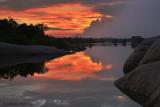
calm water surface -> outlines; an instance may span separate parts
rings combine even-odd
[[[44,62],[38,58],[25,58],[27,59],[19,58],[11,58],[5,59],[1,62],[0,71],[1,71],[0,76],[1,77],[0,84],[0,107],[141,107],[132,101],[126,96],[119,91],[113,84],[114,81],[123,76],[122,67],[125,61],[129,55],[132,51],[130,47],[96,46],[95,47],[88,49],[85,51],[79,52],[69,55],[63,56],[58,58],[50,59]]]

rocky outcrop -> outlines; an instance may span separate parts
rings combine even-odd
[[[156,39],[154,38],[146,40],[143,43],[138,46],[126,62],[124,66],[124,71],[126,75],[115,82],[115,84],[121,91],[127,95],[132,99],[145,107],[160,107],[160,39],[156,38]]]
[[[8,43],[0,42],[0,53],[1,57],[3,55],[40,55],[49,54],[56,55],[69,53],[67,51],[61,50],[54,47],[43,46],[35,45],[32,46],[18,45]]]
[[[148,50],[151,46],[156,40],[156,39],[160,37],[156,37],[154,38],[146,39],[136,47],[134,51],[129,57],[124,65],[123,70],[125,75],[126,74],[130,72],[136,68],[140,62],[147,52]]]
[[[158,62],[149,63],[151,64],[146,64],[139,66],[131,72],[127,74],[127,75],[120,79],[115,82],[116,86],[123,92],[133,99],[134,100],[142,105],[148,105],[148,103],[150,100],[150,99],[154,94],[158,89],[159,91],[160,79],[160,61],[156,61]],[[154,100],[152,102],[158,97],[160,98],[160,93],[156,93],[158,94]],[[156,106],[159,107],[160,107],[160,106]]]
[[[140,64],[145,64],[156,61],[160,60],[160,39],[156,40],[153,44],[148,50],[144,57],[143,58],[140,62]]]

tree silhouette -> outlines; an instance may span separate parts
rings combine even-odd
[[[3,33],[14,33],[14,32],[16,29],[18,25],[18,24],[13,18],[9,18],[7,19],[0,19],[0,31],[1,35]]]
[[[14,33],[24,35],[29,37],[38,36],[45,36],[45,35],[44,31],[48,29],[48,27],[46,25],[42,24],[37,24],[35,25],[31,24],[27,25],[26,23],[18,24],[15,19],[11,18],[6,18],[8,19],[0,19],[0,33],[3,34],[10,34]]]
[[[16,65],[3,68],[0,68],[1,72],[0,73],[0,79],[8,79],[13,80],[15,77],[20,76],[25,77],[29,76],[33,76],[35,73],[42,74],[46,72],[47,72],[44,67],[44,63],[42,62],[38,63],[32,63],[20,64]]]
[[[45,36],[45,31],[49,28],[46,25],[42,24],[43,23],[32,25],[34,24],[19,23],[14,19],[9,17],[9,18],[4,19],[0,19],[0,40],[1,42],[5,42],[12,43],[20,45],[41,45],[54,46],[58,48],[65,49],[69,49],[70,45],[66,40],[47,36],[46,34]]]

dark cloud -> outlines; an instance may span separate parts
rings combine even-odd
[[[44,7],[51,5],[65,3],[69,3],[69,1],[67,0],[7,0],[4,2],[0,3],[0,6],[3,7],[4,7],[17,10],[24,10],[29,8]]]
[[[75,30],[73,29],[68,29],[55,27],[49,27],[48,30],[64,30],[62,31],[67,30]]]
[[[117,14],[120,10],[124,8],[125,4],[126,3],[119,3],[121,4],[112,5],[108,5],[108,4],[100,6],[95,8],[95,11],[105,14],[109,14],[112,15]]]
[[[159,22],[160,16],[160,12],[159,14],[160,6],[160,1],[158,0],[142,0],[140,1],[138,0],[127,4],[126,8],[121,11],[120,14],[114,16],[114,17],[112,20],[104,19],[100,21],[98,20],[92,23],[90,27],[86,29],[84,35],[88,35],[86,36],[92,35],[92,37],[114,37],[130,37],[134,35],[138,35],[142,36],[147,37],[153,36],[160,35],[160,29],[159,31],[160,25],[160,20]]]
[[[101,3],[99,4],[104,5],[103,9],[102,10],[104,13],[105,4],[108,3],[114,3],[123,1],[127,1],[125,0],[3,0],[3,2],[0,2],[0,7],[2,7],[18,10],[24,10],[30,8],[42,7],[46,7],[51,5],[60,4],[80,3],[87,5],[93,5]],[[100,7],[97,7],[100,9],[96,9],[99,10],[101,11]]]
[[[104,4],[109,3],[113,3],[121,1],[127,1],[125,0],[80,0],[81,3],[86,4],[98,4],[99,3]]]

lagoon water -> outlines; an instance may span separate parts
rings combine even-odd
[[[41,61],[33,61],[35,62],[25,60],[19,61],[21,63],[16,64],[16,57],[14,63],[14,57],[11,61],[10,59],[4,61],[5,63],[1,62],[0,69],[0,107],[141,107],[131,100],[117,89],[114,85],[114,81],[124,75],[122,70],[124,62],[132,51],[131,47],[126,47],[120,46],[116,47],[112,46],[95,46],[84,51],[78,52],[73,54],[67,55],[60,57],[51,59],[47,59],[45,62]]]

